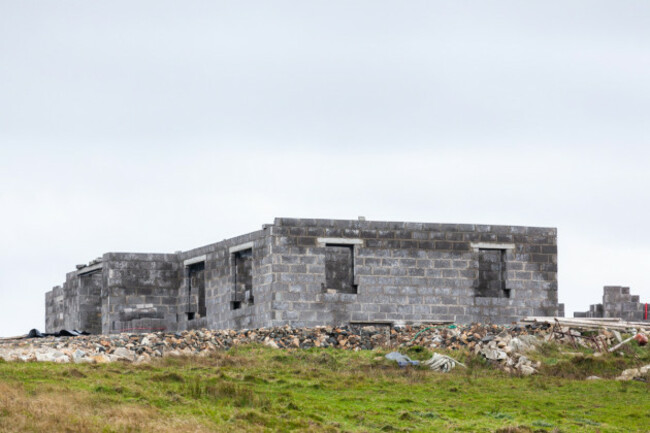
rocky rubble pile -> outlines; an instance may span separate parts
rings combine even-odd
[[[221,349],[227,349],[239,344],[260,343],[270,347],[286,349],[294,348],[331,347],[349,350],[369,350],[380,347],[406,348],[417,345],[434,349],[439,348],[457,349],[467,348],[481,354],[507,371],[519,371],[524,374],[533,373],[535,367],[523,354],[537,339],[535,335],[544,334],[549,327],[544,325],[533,325],[509,327],[475,324],[470,326],[407,326],[392,328],[379,326],[295,328],[283,327],[236,331],[232,330],[194,330],[177,333],[164,333],[101,335],[70,337],[50,337],[35,339],[13,339],[0,342],[0,358],[9,361],[47,361],[61,363],[103,363],[117,361],[144,362],[164,356],[203,355]]]
[[[523,326],[506,327],[494,325],[487,325],[475,324],[465,327],[434,328],[432,335],[428,335],[423,332],[424,336],[417,336],[406,345],[417,343],[425,347],[436,348],[445,348],[456,350],[463,348],[469,349],[478,355],[482,356],[499,368],[507,372],[528,375],[534,374],[540,366],[540,362],[534,362],[524,355],[525,353],[539,345],[548,334],[551,325],[534,323]]]

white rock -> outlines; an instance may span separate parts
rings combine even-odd
[[[636,368],[632,368],[634,369],[627,369],[622,372],[620,376],[616,378],[616,380],[621,381],[626,381],[634,379],[635,377],[639,377],[641,374],[640,370]]]
[[[517,366],[524,365],[529,365],[530,363],[529,359],[525,356],[520,356],[517,362]]]
[[[111,355],[111,359],[114,360],[123,360],[132,361],[136,358],[133,352],[125,348],[121,347],[118,347]]]
[[[56,364],[57,363],[66,363],[71,362],[71,358],[69,355],[59,351],[55,351],[54,354]]]
[[[150,356],[146,353],[144,353],[137,357],[137,358],[135,362],[136,364],[145,363],[149,362],[151,360]]]
[[[494,349],[488,347],[481,350],[480,353],[488,359],[490,360],[494,360],[498,361],[505,360],[508,358],[507,354],[503,351],[502,350]]]
[[[110,358],[107,355],[103,354],[99,354],[92,357],[92,363],[95,364],[100,364],[107,363],[111,362]]]
[[[60,351],[53,349],[43,349],[45,350],[35,352],[31,355],[33,359],[39,362],[47,362],[66,363],[70,362],[70,357],[64,353]]]
[[[49,352],[37,352],[35,353],[36,361],[41,362],[54,362],[54,356]]]
[[[74,351],[73,356],[73,360],[75,363],[79,363],[83,362],[84,358],[86,357],[86,353],[83,351],[79,349],[78,349]]]
[[[508,344],[511,349],[516,352],[523,353],[529,350],[533,349],[538,342],[534,336],[530,336],[522,335],[523,336],[513,338]]]
[[[27,362],[31,362],[35,360],[35,358],[34,354],[22,354],[24,355],[19,355],[18,358],[20,361]]]
[[[520,365],[518,368],[518,369],[524,376],[528,376],[533,374],[537,371],[534,368],[528,365]]]

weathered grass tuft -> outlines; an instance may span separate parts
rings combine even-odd
[[[545,375],[570,379],[582,380],[589,376],[594,375],[605,378],[613,378],[619,375],[621,371],[629,367],[630,363],[629,360],[611,355],[605,355],[601,357],[595,357],[592,355],[580,355],[582,354],[566,359],[561,360],[552,365],[544,365],[542,370]]]
[[[267,409],[271,407],[270,401],[262,394],[254,392],[252,388],[227,381],[219,381],[211,380],[207,381],[200,377],[196,376],[186,382],[180,392],[187,397],[195,400],[200,399],[208,399],[220,402],[226,405],[231,405],[235,407],[247,407],[263,409]]]
[[[0,383],[0,432],[33,432],[124,433],[144,431],[154,431],[164,433],[171,433],[179,431],[188,431],[205,432],[209,431],[203,424],[191,419],[176,419],[169,417],[161,417],[155,409],[145,406],[125,403],[115,404],[99,403],[85,392],[45,393],[38,392],[32,397],[18,386],[10,386],[5,383]]]

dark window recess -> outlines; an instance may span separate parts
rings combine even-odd
[[[198,308],[196,312],[199,317],[206,317],[207,313],[206,308],[205,275],[205,262],[198,262],[187,267],[188,277],[188,294],[189,298],[188,303],[191,307],[191,297],[196,294],[198,298]],[[191,311],[188,311],[188,320],[193,320],[195,317],[195,312]]]
[[[357,287],[354,283],[354,271],[353,252],[354,250],[352,245],[341,245],[327,244],[325,254],[325,285],[327,290],[332,290],[342,293],[348,293],[357,294]]]
[[[234,271],[235,277],[234,276],[235,284],[233,298],[231,304],[232,310],[241,308],[243,303],[254,304],[252,268],[253,258],[253,254],[252,249],[241,250],[233,254]]]
[[[479,249],[479,276],[476,296],[480,297],[509,298],[509,290],[506,289],[505,278],[506,269],[505,262],[505,250],[501,249]]]

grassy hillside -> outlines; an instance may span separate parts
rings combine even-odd
[[[623,368],[650,363],[647,349],[628,349],[626,356],[612,355],[595,358],[590,355],[568,356],[553,346],[542,347],[535,356],[544,362],[540,375],[525,377],[509,376],[464,353],[452,353],[470,365],[467,370],[458,368],[447,374],[431,372],[423,367],[402,369],[383,358],[384,351],[347,351],[332,349],[276,350],[256,345],[246,345],[202,357],[167,358],[148,364],[115,363],[103,365],[0,362],[0,432],[231,432],[298,431],[321,432],[429,432],[433,431],[498,432],[650,432],[650,384],[641,382],[587,381],[582,379],[591,374],[614,378]],[[421,359],[430,358],[430,352],[415,347],[408,354]]]

